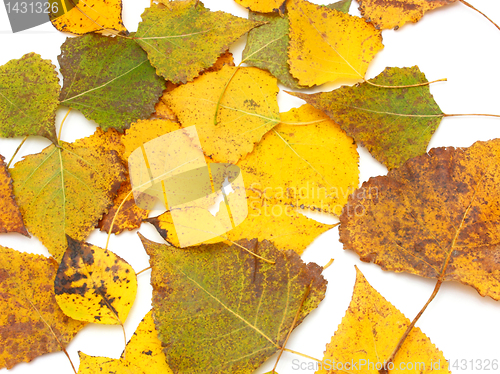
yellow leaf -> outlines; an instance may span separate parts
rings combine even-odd
[[[106,29],[114,30],[119,32],[126,31],[122,19],[122,0],[80,0],[73,8],[63,15],[56,17],[51,16],[51,21],[55,28],[63,32],[67,32],[80,35],[96,31],[106,31]]]
[[[282,123],[268,133],[251,154],[237,164],[242,170],[245,186],[261,194],[267,199],[285,205],[290,205],[304,209],[311,209],[335,215],[339,215],[349,196],[358,185],[358,163],[359,157],[353,140],[334,122],[322,112],[307,104],[301,107],[282,114]]]
[[[61,262],[54,282],[54,286],[57,302],[65,314],[77,320],[102,324],[123,325],[135,299],[137,288],[137,281],[135,273],[131,266],[121,258],[110,251],[85,243],[80,243],[68,237],[68,248]]]
[[[29,237],[29,235],[24,225],[22,216],[15,201],[12,186],[12,180],[8,172],[7,167],[4,161],[4,157],[0,155],[0,233],[16,232]]]
[[[455,2],[458,0],[409,0],[388,2],[383,0],[359,0],[359,9],[364,18],[374,25],[378,29],[388,29],[392,28],[397,29],[406,23],[411,22],[418,22],[426,12]]]
[[[227,195],[228,202],[233,211],[242,210],[236,204],[247,203],[248,216],[243,222],[224,234],[202,242],[208,244],[224,241],[235,242],[248,237],[256,238],[261,241],[266,239],[273,242],[276,247],[282,250],[293,250],[300,255],[317,236],[330,229],[332,225],[322,224],[299,213],[293,207],[270,202],[252,191],[248,190],[246,199],[238,199],[235,194],[231,193]],[[184,235],[199,236],[192,224],[196,219],[204,219],[208,224],[203,228],[212,232],[219,232],[221,223],[219,214],[214,217],[208,210],[197,207],[192,207],[190,212],[186,214]],[[170,210],[160,216],[148,219],[147,222],[153,224],[162,237],[172,245],[179,247],[177,232],[180,228],[174,224]],[[225,202],[221,202],[219,212],[223,211]],[[209,224],[215,226],[210,228]]]
[[[381,296],[366,280],[361,272],[357,268],[357,277],[352,300],[339,328],[326,348],[325,355],[317,373],[340,373],[379,374],[379,369],[384,368],[384,360],[390,356],[410,322],[401,312]],[[398,372],[416,374],[442,374],[449,373],[447,362],[442,353],[419,328],[413,328],[396,356],[392,365],[386,363],[390,373]]]
[[[79,374],[93,374],[97,372],[105,374],[147,374],[152,373],[171,374],[172,371],[166,362],[166,358],[162,348],[161,343],[158,338],[151,310],[144,318],[128,343],[119,360],[105,357],[95,357],[79,352],[80,359]]]
[[[57,305],[52,285],[57,271],[57,264],[54,259],[20,252],[0,246],[0,368],[11,368],[16,364],[22,362],[29,362],[42,354],[60,351],[67,346],[80,329],[84,327],[85,323],[73,320],[64,314]]]
[[[291,74],[299,80],[299,84],[305,86],[319,85],[324,83],[341,79],[359,80],[364,78],[366,71],[371,60],[383,47],[381,33],[363,19],[339,11],[316,5],[304,0],[288,0],[287,7],[289,13],[290,27],[289,62]]]
[[[277,80],[268,73],[256,68],[240,68],[225,66],[219,71],[207,73],[163,96],[163,98],[179,119],[183,127],[196,126],[204,153],[216,162],[226,162],[235,163],[242,157],[251,152],[255,144],[261,139],[263,135],[279,122],[279,111],[276,98],[278,91]],[[222,99],[216,116],[217,104],[223,92]],[[217,117],[217,123],[213,122]]]
[[[267,13],[273,12],[277,12],[284,13],[284,6],[285,0],[235,0],[235,2],[249,9],[254,12]]]
[[[125,149],[123,157],[126,162],[134,150],[142,146],[149,141],[173,131],[180,129],[180,125],[177,123],[169,120],[159,119],[150,119],[148,120],[140,120],[132,124],[129,129],[125,130],[125,134],[123,137],[123,142]]]

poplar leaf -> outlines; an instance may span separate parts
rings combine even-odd
[[[258,69],[249,67],[239,68],[228,66],[224,66],[221,70],[204,74],[191,83],[181,86],[166,94],[162,97],[179,119],[182,126],[186,127],[195,125],[205,154],[216,162],[236,163],[239,159],[252,151],[255,143],[259,141],[265,133],[279,123],[279,110],[277,102],[278,87],[276,79],[268,73]],[[220,97],[224,91],[224,94],[217,112],[217,105]],[[217,124],[213,123],[217,113]]]
[[[356,281],[351,302],[343,319],[337,331],[326,348],[325,354],[322,362],[318,364],[319,370],[315,374],[320,374],[344,372],[362,374],[379,374],[381,369],[386,368],[390,372],[396,372],[400,370],[423,374],[449,374],[448,364],[443,354],[417,326],[413,328],[393,361],[392,366],[383,361],[391,355],[394,348],[410,323],[409,319],[377,292],[367,281],[361,272],[356,268]]]
[[[14,198],[12,184],[12,180],[9,174],[6,166],[4,157],[0,154],[0,233],[16,232],[29,237],[29,235],[24,225],[23,219],[18,206]]]
[[[285,0],[235,0],[235,2],[247,8],[253,12],[268,13],[275,12],[284,13],[285,9]]]
[[[160,339],[169,365],[175,373],[219,373],[252,372],[279,349],[284,342],[305,293],[311,289],[300,310],[297,325],[315,308],[323,298],[326,290],[326,281],[321,274],[322,268],[314,263],[305,264],[294,251],[280,251],[267,241],[243,240],[236,245],[229,246],[221,243],[192,248],[185,250],[152,242],[141,236],[152,266],[151,281],[153,288],[153,315]],[[247,248],[254,253],[275,262],[271,264],[259,260],[239,246]]]
[[[112,252],[87,243],[81,243],[67,236],[68,247],[60,263],[54,283],[55,297],[58,304],[65,314],[77,320],[102,324],[123,325],[134,302],[137,290],[137,280],[133,268],[124,260]]]
[[[381,33],[363,19],[302,0],[288,0],[287,6],[290,22],[290,41],[288,54],[291,74],[298,79],[300,85],[307,86],[319,85],[324,83],[341,79],[359,80],[364,78],[368,65],[374,57],[383,47]]]
[[[121,355],[120,359],[114,359],[106,357],[95,357],[79,352],[80,359],[79,374],[93,374],[97,372],[105,374],[132,373],[135,374],[147,374],[152,373],[171,374],[173,373],[166,362],[166,358],[162,350],[161,343],[158,338],[151,310],[143,319]]]
[[[359,157],[353,140],[339,126],[323,113],[308,104],[280,115],[282,123],[265,135],[254,151],[237,164],[241,169],[246,187],[261,194],[267,199],[298,208],[315,210],[339,216],[348,196],[357,188],[359,174],[358,163]]]
[[[260,25],[260,23],[237,17],[225,12],[212,12],[205,8],[201,1],[189,0],[170,2],[164,1],[159,4],[154,4],[143,13],[142,17],[143,21],[139,25],[135,40],[147,53],[152,65],[156,68],[157,74],[174,83],[185,83],[197,77],[201,71],[210,67],[215,63],[219,56],[225,52],[233,42],[253,28]]]
[[[54,142],[56,141],[55,128],[55,115],[59,103],[58,98],[60,89],[58,76],[51,61],[42,59],[40,55],[33,53],[28,53],[20,59],[12,60],[0,67],[0,136],[7,137],[34,135],[44,136]]]
[[[109,32],[109,30],[114,30],[120,32],[127,32],[122,20],[122,0],[86,0],[84,1],[79,1],[73,8],[61,15],[57,14],[49,13],[50,18],[54,27],[60,31],[67,32],[80,35],[92,32]],[[60,5],[65,3],[62,0]]]
[[[68,38],[61,47],[61,54],[58,58],[60,64],[64,82],[60,97],[61,104],[81,111],[88,119],[93,120],[104,130],[112,128],[122,131],[130,126],[135,120],[148,118],[154,111],[154,106],[160,96],[165,86],[164,80],[157,76],[154,69],[150,64],[146,54],[133,40],[117,37],[113,38],[90,34],[74,38]]]
[[[9,369],[21,362],[29,362],[42,354],[60,351],[67,346],[72,339],[86,324],[69,318],[62,312],[56,302],[52,285],[57,271],[57,264],[53,259],[31,254],[23,253],[0,246],[0,367]]]
[[[500,172],[497,166],[500,161],[500,139],[485,142],[477,142],[468,148],[434,148],[427,154],[409,160],[402,166],[389,172],[387,176],[372,178],[352,194],[340,218],[340,239],[346,249],[352,249],[360,256],[361,260],[378,264],[385,270],[410,273],[429,278],[441,278],[445,281],[457,281],[473,287],[483,296],[488,296],[500,301],[500,233],[499,194]]]
[[[41,153],[27,156],[15,165],[11,172],[14,184],[14,192],[28,230],[39,238],[56,260],[60,261],[67,247],[66,234],[82,242],[93,229],[103,214],[110,206],[117,191],[125,177],[125,169],[116,153],[107,151],[97,144],[93,146],[88,138],[72,144],[61,142],[60,146],[52,145],[44,149]]]
[[[397,29],[409,22],[417,23],[426,12],[455,2],[458,0],[408,0],[388,2],[384,0],[359,0],[359,9],[362,15],[366,20],[374,25],[378,29]]]
[[[312,94],[290,93],[304,100],[323,111],[335,121],[361,145],[365,146],[375,158],[391,169],[402,165],[406,160],[425,153],[431,138],[444,115],[430,93],[428,84],[417,87],[395,88],[376,87],[368,83],[362,83],[355,86],[345,86],[330,92]],[[388,68],[369,81],[379,85],[396,86],[405,86],[426,83],[427,79],[417,66],[409,68]]]

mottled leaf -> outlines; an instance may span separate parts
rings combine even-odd
[[[109,30],[114,30],[120,32],[126,32],[122,19],[122,0],[80,0],[73,8],[62,15],[49,13],[52,23],[56,29],[63,32],[67,32],[80,35],[92,32],[109,32]]]
[[[58,304],[65,314],[77,320],[82,321],[102,324],[123,325],[134,302],[137,291],[137,282],[136,275],[132,267],[124,260],[112,252],[87,243],[81,243],[67,236],[68,247],[60,263],[54,283],[55,297]]]
[[[95,357],[79,352],[80,359],[79,374],[93,374],[97,372],[105,374],[119,374],[123,373],[144,374],[154,373],[163,374],[173,374],[166,362],[166,358],[162,350],[161,342],[159,342],[151,311],[143,319],[121,355],[120,359],[114,359],[106,357]]]
[[[60,261],[67,247],[66,234],[83,242],[112,203],[115,195],[124,177],[125,169],[116,153],[107,151],[97,144],[93,145],[91,141],[98,142],[97,138],[87,138],[72,144],[61,142],[60,146],[52,145],[44,149],[41,153],[27,156],[15,165],[11,172],[14,184],[14,192],[28,230],[39,238],[56,260]]]
[[[363,19],[343,13],[337,10],[331,10],[304,0],[288,0],[287,6],[290,22],[290,40],[288,54],[291,74],[298,79],[300,85],[307,86],[319,85],[324,83],[341,79],[359,80],[363,79],[369,64],[374,57],[383,47],[381,33]]]
[[[317,306],[324,296],[327,284],[321,274],[322,268],[314,263],[304,264],[294,251],[280,251],[267,241],[240,241],[238,245],[229,246],[221,243],[192,248],[186,250],[155,243],[141,237],[146,250],[151,257],[153,294],[153,316],[169,365],[175,373],[222,373],[251,372],[277,351],[284,342],[305,293],[310,287],[310,292],[300,310],[298,323]],[[240,247],[244,247],[261,256],[276,262],[271,265],[258,259]]]
[[[496,139],[486,142],[477,142],[469,148],[434,148],[427,154],[409,160],[402,166],[389,172],[387,176],[372,178],[351,195],[341,217],[340,238],[345,248],[355,250],[363,261],[374,262],[386,270],[409,273],[431,278],[440,278],[446,281],[457,281],[473,287],[483,296],[488,296],[500,301],[500,232],[498,228],[500,221],[500,171],[497,167],[500,161],[500,140]]]
[[[387,359],[391,354],[411,321],[374,289],[367,281],[361,272],[357,269],[356,283],[350,305],[337,331],[327,346],[323,360],[318,366],[317,374],[335,373],[380,374],[380,369],[385,368],[392,372],[407,371],[412,373],[427,374],[449,374],[448,364],[442,353],[418,327],[413,328],[392,363],[385,363]]]
[[[278,202],[283,205],[291,205],[297,208],[316,210],[330,214],[339,215],[349,196],[358,185],[358,163],[359,157],[354,142],[339,126],[323,113],[308,104],[281,114],[282,123],[265,135],[254,151],[237,164],[241,169],[246,187],[261,194],[267,199]]]
[[[12,184],[12,180],[7,169],[3,156],[0,154],[0,233],[16,232],[29,237],[29,235],[24,225],[23,219],[18,206],[14,198]]]
[[[79,110],[89,119],[97,122],[102,129],[106,130],[111,127],[121,131],[129,127],[132,122],[149,117],[165,86],[163,79],[157,76],[154,69],[150,64],[146,54],[133,40],[116,37],[112,38],[92,34],[74,38],[68,38],[61,48],[62,53],[58,58],[64,80],[64,84],[60,96],[61,104]]]
[[[191,83],[179,87],[163,96],[167,104],[175,113],[184,127],[195,125],[205,154],[210,157],[216,162],[225,162],[236,163],[239,159],[252,151],[255,143],[259,141],[265,133],[279,123],[279,110],[276,97],[278,92],[276,79],[268,73],[255,68],[240,68],[225,66],[220,71],[204,74]],[[217,118],[217,124],[214,123],[218,101],[227,84],[227,87],[220,103]]]
[[[366,20],[374,25],[378,29],[397,29],[405,24],[409,22],[418,22],[426,12],[455,2],[458,0],[400,0],[396,1],[374,0],[358,0],[359,4],[359,9],[362,15]]]
[[[260,23],[241,18],[222,12],[212,12],[205,8],[202,3],[195,0],[166,2],[159,4],[154,4],[143,13],[142,17],[143,21],[139,25],[135,40],[147,53],[152,65],[156,68],[157,73],[173,83],[185,83],[192,80],[203,70],[208,68],[214,64],[220,55],[226,51],[232,43]]]
[[[243,54],[243,60],[246,64],[267,70],[281,82],[285,86],[295,89],[301,88],[296,79],[289,73],[288,57],[287,53],[289,44],[289,22],[288,15],[261,14],[250,12],[249,19],[267,23],[259,27],[252,30],[248,33],[247,42]],[[351,0],[343,0],[325,7],[335,9],[347,13],[351,4]]]
[[[55,142],[56,138],[55,131],[55,114],[59,103],[58,98],[60,89],[59,80],[54,66],[50,60],[43,60],[39,54],[29,53],[17,60],[12,60],[0,67],[0,137],[11,137],[31,135],[37,135],[44,136]]]
[[[430,93],[428,85],[418,87],[396,88],[386,88],[376,87],[368,83],[362,83],[353,87],[345,86],[330,92],[312,94],[290,93],[301,98],[327,114],[361,145],[366,146],[372,155],[390,169],[400,166],[408,159],[425,153],[431,137],[437,128],[444,115]],[[397,86],[413,85],[428,82],[424,75],[416,66],[411,68],[387,68],[370,82],[380,85]]]
[[[56,302],[52,285],[57,271],[57,263],[52,259],[41,256],[24,253],[0,246],[0,368],[11,368],[19,362],[29,362],[42,354],[60,351],[65,348],[77,333],[86,324],[67,317],[60,309]],[[69,364],[67,370],[71,370]]]

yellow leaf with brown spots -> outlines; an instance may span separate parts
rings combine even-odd
[[[62,15],[57,14],[49,14],[52,23],[56,29],[63,32],[67,32],[80,35],[92,32],[110,32],[107,30],[113,30],[119,32],[125,32],[126,30],[122,20],[122,0],[79,0],[77,4],[70,10]]]
[[[419,328],[413,328],[392,363],[388,364],[384,362],[391,354],[410,322],[405,316],[374,289],[367,281],[361,272],[357,269],[356,282],[352,299],[346,314],[331,341],[326,347],[325,355],[316,374],[337,373],[368,374],[379,374],[384,365],[388,368],[390,373],[402,372],[416,374],[449,374],[448,364],[442,353]]]
[[[500,138],[484,142],[477,142],[468,148],[433,148],[428,154],[410,159],[400,167],[392,170],[385,176],[371,178],[352,194],[340,218],[340,239],[346,249],[353,249],[363,261],[376,263],[386,270],[409,273],[442,281],[457,281],[473,287],[483,296],[489,296],[496,300],[500,300],[500,203],[500,168]]]
[[[0,233],[16,232],[29,237],[29,235],[24,225],[22,216],[20,212],[17,204],[14,198],[12,186],[12,180],[8,172],[4,157],[0,154]]]
[[[362,15],[366,20],[374,25],[378,29],[397,29],[407,23],[410,22],[416,23],[421,19],[426,12],[455,2],[458,0],[399,0],[395,1],[377,0],[359,0],[359,9]]]
[[[254,12],[265,13],[277,12],[281,13],[285,13],[285,0],[235,0],[235,2],[245,7]]]
[[[381,32],[361,18],[311,3],[305,0],[287,0],[287,7],[290,23],[290,39],[288,52],[290,69],[291,74],[299,80],[299,84],[305,86],[313,86],[340,79],[363,80],[369,64],[376,54],[383,48]]]
[[[291,205],[297,208],[314,210],[335,215],[339,215],[349,196],[357,187],[359,174],[358,163],[359,157],[353,139],[325,114],[308,104],[280,115],[282,123],[265,135],[254,151],[237,164],[241,169],[246,187],[261,194],[268,200],[284,205]]]
[[[73,144],[63,142],[58,146],[52,145],[46,148],[40,153],[27,156],[11,170],[15,195],[27,228],[34,235],[39,238],[56,260],[60,261],[67,248],[66,234],[82,242],[95,227],[102,216],[112,204],[116,193],[125,177],[125,169],[116,152],[107,150],[100,146],[96,138],[78,141]]]
[[[0,246],[0,367],[9,369],[21,362],[29,362],[42,354],[60,351],[67,346],[80,329],[84,327],[85,323],[73,320],[64,314],[56,303],[53,284],[57,269],[57,264],[53,259],[31,254],[23,253]]]
[[[177,88],[163,96],[163,99],[176,115],[183,127],[196,126],[204,153],[214,161],[236,163],[239,159],[252,151],[255,143],[259,141],[265,133],[275,126],[280,121],[277,100],[278,87],[276,79],[266,72],[256,68],[224,66],[221,70],[204,74],[193,81]],[[218,109],[217,104],[222,94],[223,95]]]
[[[124,260],[110,251],[85,243],[78,242],[68,237],[68,248],[61,262],[54,282],[55,296],[57,302],[65,314],[77,320],[102,324],[123,325],[134,302],[137,290],[137,282],[136,275],[132,267]]]
[[[104,151],[115,151],[122,161],[126,161],[124,158],[125,147],[123,143],[123,134],[117,131],[116,129],[110,128],[104,131],[99,127],[97,127],[93,135],[88,137],[76,140],[73,144],[77,146],[86,147],[102,147]]]
[[[162,374],[172,374],[172,371],[166,362],[166,358],[163,352],[161,344],[157,336],[156,328],[150,311],[140,323],[121,356],[119,360],[106,357],[95,357],[79,352],[80,359],[79,374],[93,374],[97,372],[105,374],[122,374],[120,373],[143,374],[155,373]]]

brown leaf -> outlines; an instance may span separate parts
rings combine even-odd
[[[374,262],[386,270],[409,273],[431,278],[441,278],[446,281],[458,281],[473,287],[483,296],[488,296],[500,301],[500,202],[500,171],[498,167],[500,160],[500,138],[485,142],[477,142],[469,148],[435,148],[425,155],[411,159],[399,168],[391,170],[386,176],[372,178],[352,194],[340,218],[340,239],[345,248],[356,250],[363,261]]]
[[[16,232],[29,237],[29,235],[24,225],[22,216],[14,197],[12,185],[12,180],[8,172],[4,157],[0,155],[0,233]]]

